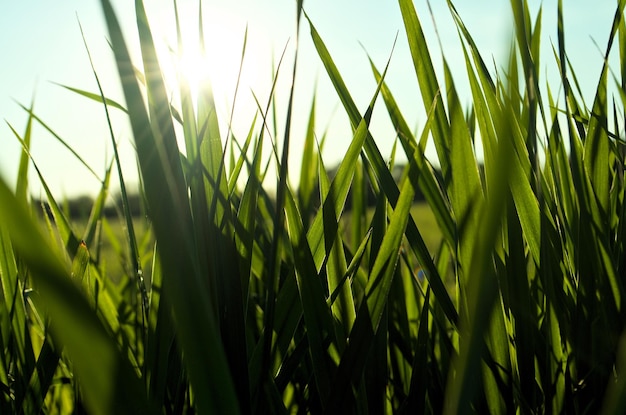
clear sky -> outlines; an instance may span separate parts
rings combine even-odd
[[[14,184],[21,149],[7,122],[22,135],[28,115],[17,103],[29,106],[34,96],[34,111],[83,158],[101,176],[112,154],[110,140],[102,106],[59,87],[56,83],[97,92],[78,24],[80,20],[106,95],[121,102],[123,98],[110,49],[99,0],[66,0],[59,2],[23,0],[2,3],[0,10],[0,175]],[[203,4],[211,69],[217,103],[224,123],[229,117],[244,30],[248,24],[248,49],[244,65],[243,81],[236,104],[233,128],[239,138],[245,137],[255,111],[251,90],[265,103],[271,82],[271,67],[287,44],[287,65],[291,65],[295,42],[295,0],[205,0]],[[397,33],[398,39],[387,78],[388,83],[406,117],[416,126],[424,123],[423,108],[409,53],[398,4],[390,0],[304,0],[304,7],[327,45],[361,111],[365,109],[376,87],[363,46],[381,69],[385,64]],[[292,134],[292,168],[296,168],[305,130],[305,124],[314,92],[318,98],[317,131],[320,135],[328,124],[330,137],[324,152],[325,163],[329,166],[339,161],[351,138],[349,124],[312,45],[308,26],[305,21],[300,34],[300,60],[296,86],[296,114]],[[617,2],[606,0],[595,2],[573,0],[565,2],[565,29],[569,55],[586,92],[593,92],[602,64],[601,54],[594,41],[604,50]],[[48,132],[37,125],[33,137],[33,156],[52,190],[59,196],[92,194],[98,190],[98,180]],[[456,1],[456,6],[486,59],[504,64],[512,31],[509,1],[505,0]],[[433,12],[446,57],[454,71],[460,93],[469,102],[459,41],[444,0],[431,0]],[[167,47],[175,47],[173,0],[144,0],[157,44],[162,53],[167,74],[175,62]],[[544,0],[542,71],[554,74],[555,66],[550,43],[556,43],[556,0]],[[113,129],[120,143],[126,176],[130,182],[136,181],[136,166],[130,133],[125,118],[116,113]],[[371,130],[384,155],[389,155],[395,135],[380,102],[374,116]],[[189,49],[193,50],[197,36],[197,0],[178,0]],[[126,0],[113,1],[131,47],[137,49],[137,36],[134,27],[134,2]],[[425,0],[415,0],[417,11],[431,44],[430,53],[439,58],[431,17]],[[278,94],[279,111],[284,115],[291,69],[286,65],[281,72],[282,86]],[[30,171],[31,190],[37,195],[39,191],[38,178]],[[529,4],[535,14],[541,2],[530,0]]]

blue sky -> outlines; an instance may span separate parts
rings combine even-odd
[[[16,102],[29,106],[34,95],[34,111],[101,176],[112,153],[104,112],[100,105],[61,88],[56,83],[96,92],[96,87],[78,25],[79,19],[107,96],[123,102],[98,0],[65,0],[61,2],[21,1],[3,3],[0,14],[0,165],[0,175],[13,184],[21,149],[6,122],[23,134],[27,115]],[[276,59],[287,44],[287,65],[291,65],[295,42],[295,0],[205,0],[203,4],[209,49],[216,99],[223,121],[228,120],[244,29],[248,25],[249,39],[243,79],[235,110],[233,129],[240,138],[245,137],[255,111],[251,90],[265,102],[271,81],[272,56]],[[364,110],[376,89],[364,48],[381,68],[386,64],[395,36],[399,34],[387,80],[407,118],[415,125],[424,124],[423,108],[413,69],[397,2],[377,0],[304,0],[305,9],[326,43],[358,105]],[[350,127],[316,54],[305,22],[300,34],[300,59],[296,87],[297,96],[293,137],[291,168],[297,168],[297,159],[304,135],[306,119],[314,92],[318,97],[318,135],[329,125],[329,138],[324,152],[325,164],[331,165],[339,161],[350,140]],[[593,91],[603,62],[594,40],[604,49],[617,1],[565,1],[565,27],[568,52],[586,93]],[[99,181],[46,131],[37,125],[33,138],[33,156],[52,190],[60,197],[95,193]],[[508,0],[456,1],[456,6],[487,60],[504,63],[512,31]],[[432,0],[434,18],[443,43],[444,53],[454,71],[459,92],[468,100],[461,51],[457,34],[444,1]],[[172,0],[144,0],[157,43],[162,52],[166,69],[175,62],[166,47],[175,45]],[[542,75],[554,76],[555,67],[550,42],[556,43],[556,0],[544,0]],[[113,120],[115,137],[119,140],[126,175],[129,181],[136,181],[136,169],[131,137],[125,118],[117,113]],[[375,111],[371,130],[384,156],[389,154],[395,135],[380,104]],[[132,48],[137,48],[133,1],[113,1]],[[178,0],[190,50],[194,47],[197,1]],[[430,51],[440,66],[432,20],[425,1],[415,0],[416,8],[431,45]],[[285,110],[291,68],[282,68],[278,104]],[[39,195],[38,179],[31,170],[32,193]],[[535,14],[541,2],[530,0],[531,8]]]

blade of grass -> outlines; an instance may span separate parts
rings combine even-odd
[[[35,120],[57,140],[64,147],[94,176],[98,181],[102,181],[99,176],[71,146],[60,136],[39,117],[33,113],[32,109],[26,108],[23,104],[17,103],[23,109]]]
[[[30,159],[43,187],[47,197],[49,207],[52,213],[56,225],[68,255],[73,256],[77,249],[80,242],[67,218],[53,196],[42,173],[33,159],[24,141],[11,125],[9,123],[9,127],[12,131],[14,135],[22,145],[22,149],[28,154]]]
[[[109,107],[117,109],[125,113],[129,112],[120,104],[114,100],[106,97],[103,97],[101,91],[94,93],[62,84],[56,82],[52,82],[52,83],[72,92],[94,101],[105,105]]]
[[[494,164],[497,168],[485,173],[493,176],[491,181],[495,185],[485,197],[486,205],[480,204],[475,208],[481,208],[480,224],[473,248],[471,261],[468,274],[472,279],[468,286],[467,302],[468,306],[468,320],[462,320],[459,351],[453,362],[456,375],[448,377],[444,413],[469,412],[478,384],[474,378],[479,371],[485,345],[483,336],[489,325],[497,292],[497,287],[494,272],[490,262],[491,253],[494,248],[503,220],[502,216],[505,208],[505,198],[501,197],[514,185],[509,183],[510,164],[513,157],[511,143],[504,139],[499,142],[499,150]],[[499,127],[502,131],[501,137],[511,136],[504,133],[510,128],[508,114],[501,119]]]
[[[449,156],[449,124],[443,102],[435,99],[440,89],[422,28],[413,3],[407,0],[398,0],[407,37],[417,80],[419,84],[424,106],[428,110],[435,102],[435,119],[432,130],[434,142],[438,154],[445,184],[450,179]]]
[[[90,51],[85,38],[82,26],[79,21],[81,33],[90,64],[99,92],[99,97],[104,106],[105,115],[114,152],[114,158],[117,169],[123,210],[126,226],[132,269],[142,301],[142,312],[141,316],[142,320],[143,331],[145,334],[145,328],[148,311],[147,309],[148,305],[147,293],[143,276],[143,271],[141,267],[141,262],[138,250],[132,215],[130,211],[130,207],[118,149],[109,112],[109,106],[121,109],[127,113],[125,109],[121,108],[117,103],[106,98],[98,75],[95,68]],[[101,213],[105,203],[111,171],[111,166],[106,170],[106,176],[90,217],[83,239],[89,246],[92,242],[96,223],[100,220]],[[79,93],[81,91],[73,91]]]
[[[33,118],[32,113],[34,106],[34,96],[29,109],[29,115],[25,131],[23,137],[23,148],[20,158],[16,187],[16,194],[19,200],[21,200],[26,204],[28,200],[28,171],[30,159],[29,154],[31,146],[32,124]]]

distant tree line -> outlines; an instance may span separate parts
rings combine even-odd
[[[73,198],[68,198],[61,202],[57,202],[65,214],[70,218],[74,220],[88,219],[94,203],[94,199],[89,196],[80,196]],[[103,210],[103,216],[110,218],[118,217],[122,212],[121,194],[116,194],[113,198],[113,203],[107,203]],[[140,216],[144,212],[142,196],[138,193],[131,193],[127,195],[130,212],[132,216]],[[40,206],[43,208],[36,210],[42,214],[45,212],[52,219],[52,210],[47,200],[37,199],[33,199],[33,205],[38,207]]]
[[[87,219],[93,207],[94,199],[89,196],[81,196],[67,199],[59,203],[65,214],[70,218],[74,220]],[[103,215],[108,218],[114,218],[119,216],[122,212],[122,206],[121,195],[118,193],[113,196],[113,203],[109,202],[104,208]],[[139,193],[128,193],[128,199],[131,215],[138,216],[144,214],[143,199]],[[375,206],[377,199],[369,180],[366,174],[365,179],[365,190],[366,204],[369,206]],[[51,219],[53,214],[47,201],[43,199],[34,199],[32,203],[36,206],[42,206],[42,209],[36,209],[41,213],[46,212]],[[398,184],[406,165],[396,165],[392,170],[392,175]],[[415,194],[414,200],[416,203],[425,201],[424,196],[418,187]],[[345,209],[351,209],[352,201],[351,192],[347,197]],[[338,168],[333,168],[328,171],[329,178],[333,178],[336,174]],[[441,181],[441,170],[435,169],[436,177]],[[313,203],[319,206],[320,202],[318,192],[317,199]]]

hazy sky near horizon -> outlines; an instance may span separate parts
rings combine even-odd
[[[28,116],[18,103],[27,107],[34,101],[34,113],[69,144],[101,178],[112,156],[112,146],[102,105],[75,94],[57,85],[61,84],[93,92],[98,92],[79,28],[80,21],[106,96],[124,102],[110,49],[99,0],[65,0],[61,2],[22,0],[0,5],[0,117],[4,122],[0,126],[0,176],[14,185],[21,149],[8,124],[23,135]],[[209,70],[222,123],[222,136],[226,134],[244,32],[248,26],[248,44],[232,128],[240,139],[245,138],[256,110],[252,90],[265,103],[271,84],[271,69],[285,47],[287,51],[277,96],[279,113],[285,115],[295,37],[295,0],[204,0],[203,6],[207,46],[211,61]],[[360,109],[365,110],[376,87],[367,59],[368,53],[381,70],[385,66],[397,33],[398,39],[386,79],[405,115],[414,126],[424,125],[424,111],[397,2],[376,0],[304,0],[304,8],[329,49]],[[294,180],[313,94],[317,94],[317,135],[329,127],[329,137],[323,154],[327,166],[337,163],[351,140],[350,126],[312,44],[308,24],[305,19],[300,32],[299,57],[290,166]],[[602,63],[602,51],[605,47],[617,2],[564,1],[566,43],[569,56],[586,93],[595,90]],[[33,129],[32,154],[49,186],[58,197],[97,193],[99,181],[40,124]],[[477,43],[486,61],[504,66],[512,34],[510,5],[508,0],[455,1],[458,11]],[[176,47],[172,0],[144,0],[156,43],[161,53],[167,82],[174,83],[173,66],[177,61],[167,49]],[[470,101],[460,43],[445,1],[431,0],[434,20],[462,99]],[[555,73],[556,65],[552,56],[551,43],[556,44],[556,0],[543,0],[543,53],[541,65],[543,82]],[[127,181],[137,182],[135,157],[127,121],[119,112],[113,111],[113,130],[119,143]],[[380,101],[374,112],[371,130],[384,156],[389,156],[395,135]],[[178,0],[188,50],[197,47],[197,0]],[[131,50],[138,50],[136,30],[134,26],[134,1],[113,0]],[[415,0],[415,5],[437,67],[441,67],[433,23],[425,0]],[[32,168],[30,178],[32,193],[39,195],[39,180]],[[528,2],[534,16],[541,2],[532,0]],[[280,121],[279,136],[281,140],[284,122]],[[586,95],[588,104],[594,98]]]

